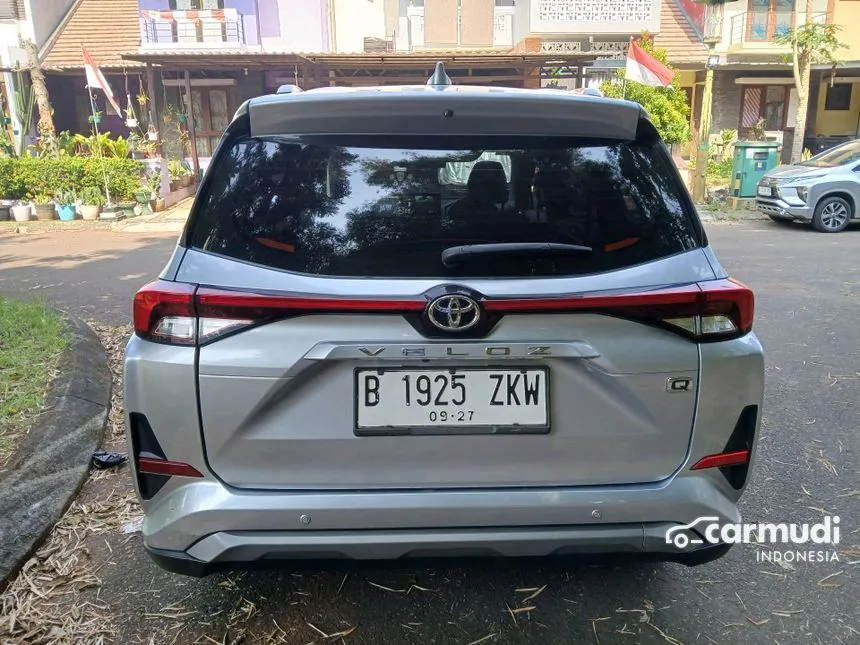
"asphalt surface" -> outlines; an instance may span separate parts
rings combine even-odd
[[[840,561],[779,564],[759,561],[764,547],[739,545],[722,559],[694,569],[668,563],[610,567],[563,566],[549,562],[319,572],[285,570],[216,575],[200,580],[177,577],[158,570],[142,552],[139,536],[107,535],[110,551],[99,542],[90,545],[90,557],[102,563],[102,587],[81,599],[108,605],[119,642],[410,643],[860,643],[860,465],[860,228],[833,236],[759,221],[707,225],[711,242],[724,265],[757,292],[756,332],[766,348],[766,397],[758,460],[741,508],[747,521],[788,522],[820,521],[826,512],[841,516]],[[130,295],[165,264],[176,236],[140,238],[100,231],[70,239],[66,233],[0,238],[0,293],[41,293],[82,315],[115,324],[128,323]]]

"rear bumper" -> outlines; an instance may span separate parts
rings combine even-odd
[[[674,561],[695,564],[723,554],[710,543],[680,549],[665,540],[667,529],[708,516],[732,523],[741,521],[736,504],[739,493],[729,487],[718,471],[700,475],[681,475],[658,485],[596,488],[429,491],[390,491],[371,493],[281,493],[233,491],[213,481],[197,481],[175,488],[149,505],[142,532],[147,550],[165,569],[201,576],[213,571],[275,561],[366,561],[493,556],[524,557],[609,555]]]
[[[666,561],[696,566],[722,557],[730,548],[731,544],[709,544],[693,549],[681,550],[665,543],[664,534],[674,523],[595,527],[561,527],[423,531],[361,532],[309,532],[296,535],[285,532],[222,532],[207,537],[187,551],[173,551],[145,546],[148,555],[163,569],[178,574],[200,577],[226,570],[279,566],[324,568],[399,563],[412,565],[428,561],[472,561],[476,558],[551,558],[590,563],[636,561]]]
[[[810,222],[812,218],[814,211],[813,207],[792,205],[780,199],[762,199],[760,198],[756,200],[757,210],[770,216],[787,220],[795,220],[805,222]]]

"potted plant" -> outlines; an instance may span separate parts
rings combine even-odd
[[[181,178],[182,183],[183,187],[189,187],[193,182],[192,171],[183,165],[183,174]]]
[[[30,203],[25,202],[18,202],[9,209],[15,222],[25,222],[30,220],[32,212]]]
[[[35,206],[35,213],[38,220],[47,221],[55,219],[55,205],[52,196],[44,193],[35,194],[33,199]]]
[[[132,217],[136,216],[135,208],[137,204],[136,200],[124,200],[117,203],[116,206],[122,213],[126,217]]]
[[[0,199],[0,221],[8,221],[11,216],[10,212],[12,207],[14,204],[13,200]]]
[[[58,212],[60,220],[65,221],[73,221],[76,216],[76,207],[77,197],[75,191],[69,190],[57,196],[56,201],[58,205]]]
[[[154,171],[147,177],[147,184],[150,194],[151,205],[155,211],[159,211],[159,205],[161,206],[160,210],[163,210],[164,204],[164,200],[160,195],[162,177],[160,171]]]
[[[105,198],[100,189],[90,186],[83,189],[81,197],[82,202],[81,209],[81,215],[84,220],[94,220],[98,219],[101,208],[105,203]]]
[[[171,182],[171,191],[180,188],[187,187],[190,181],[190,173],[184,166],[180,160],[172,160],[168,162],[168,170]]]
[[[150,206],[150,202],[155,198],[151,186],[151,177],[157,173],[153,173],[149,178],[143,177],[141,185],[134,193],[134,197],[137,204],[138,205],[134,207],[138,214],[151,212]]]

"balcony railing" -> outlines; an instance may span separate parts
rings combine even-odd
[[[731,22],[730,45],[765,43],[773,43],[778,36],[788,33],[790,29],[804,21],[805,15],[796,11],[752,10],[732,17]],[[827,21],[827,13],[817,13],[812,15],[813,22],[823,23]]]
[[[234,9],[201,11],[141,11],[142,41],[144,46],[193,47],[197,48],[245,45],[244,17]]]

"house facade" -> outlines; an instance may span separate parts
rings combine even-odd
[[[74,0],[0,0],[0,116],[4,121],[0,127],[7,128],[14,141],[21,135],[15,128],[16,119],[14,95],[17,81],[13,69],[27,66],[27,57],[19,42],[21,38],[34,42],[38,49],[47,40],[66,14]]]
[[[305,87],[421,83],[431,74],[435,60],[445,60],[455,83],[533,87],[557,85],[571,89],[598,85],[622,67],[630,38],[646,31],[653,34],[656,46],[666,49],[691,107],[691,125],[696,135],[709,50],[703,40],[706,22],[716,16],[695,0],[277,0],[68,0],[68,11],[40,49],[52,93],[67,97],[55,116],[59,130],[87,131],[91,110],[83,76],[81,44],[85,44],[105,72],[124,109],[133,112],[135,126],[128,126],[128,114],[116,114],[96,92],[103,130],[127,136],[142,125],[160,131],[175,123],[204,165],[239,103],[289,83]],[[717,15],[720,39],[713,51],[715,71],[712,134],[724,129],[737,129],[743,136],[763,117],[768,134],[790,148],[796,116],[796,100],[790,68],[785,62],[786,49],[774,43],[776,36],[805,18],[791,0],[733,0]],[[856,136],[860,96],[854,82],[860,45],[848,50],[849,63],[836,71],[815,69],[807,137],[813,148],[836,137]],[[846,24],[860,20],[860,4],[851,0],[816,0],[814,19]],[[842,39],[855,39],[846,29]],[[27,4],[38,0],[12,0]]]
[[[850,47],[836,53],[844,62],[837,67],[815,66],[812,73],[809,106],[805,132],[797,133],[797,96],[791,66],[787,61],[791,48],[776,42],[779,35],[806,21],[805,3],[797,0],[740,0],[725,4],[720,18],[721,34],[713,52],[720,58],[715,71],[711,134],[715,135],[725,129],[737,130],[739,138],[749,137],[759,122],[763,122],[766,137],[783,143],[783,161],[788,161],[794,137],[803,136],[805,148],[814,152],[860,135],[860,33],[851,27],[860,24],[860,7],[850,0],[815,0],[810,18],[813,22],[833,23],[842,27],[838,37]]]

